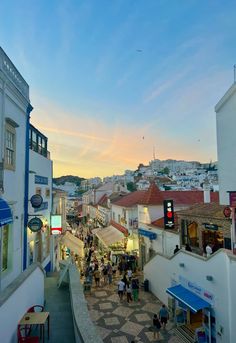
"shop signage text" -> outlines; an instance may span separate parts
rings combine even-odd
[[[41,195],[40,194],[36,194],[32,196],[30,200],[31,204],[33,208],[39,208],[41,205],[43,201],[43,199]]]
[[[48,177],[41,176],[39,175],[35,175],[35,184],[39,184],[48,185]]]
[[[212,305],[214,304],[214,295],[201,287],[197,284],[184,278],[184,277],[180,275],[179,278],[180,283],[181,285],[197,295]]]
[[[62,230],[62,220],[61,215],[52,215],[51,218],[51,234],[55,235],[56,234],[61,234]]]
[[[164,200],[163,204],[164,210],[164,223],[165,229],[173,229],[174,227],[174,211],[173,200]]]
[[[203,225],[204,225],[206,229],[211,230],[216,230],[214,231],[218,230],[219,226],[214,224],[207,223],[203,223]]]
[[[43,226],[43,223],[40,218],[36,217],[34,218],[33,218],[28,222],[28,226],[32,232],[36,232],[40,231]]]

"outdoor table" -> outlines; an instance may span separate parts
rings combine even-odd
[[[44,327],[47,320],[48,326],[48,340],[49,338],[49,329],[50,313],[48,312],[27,312],[20,321],[19,324],[22,325],[39,325],[40,327],[40,339],[42,336],[42,340],[44,343]]]

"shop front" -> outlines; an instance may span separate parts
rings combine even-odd
[[[138,229],[139,241],[139,264],[141,269],[143,269],[145,264],[146,264],[151,257],[154,252],[152,248],[152,241],[156,239],[157,239],[157,234],[151,231],[152,230],[148,230],[141,228]]]
[[[184,210],[178,212],[178,216],[181,229],[181,239],[182,245],[189,244],[194,252],[201,254],[206,253],[205,249],[207,245],[211,246],[213,253],[220,249],[220,248],[231,249],[231,219],[225,216],[224,212],[225,206],[217,204],[209,203],[211,204],[200,204],[196,205],[191,208]]]
[[[180,283],[166,289],[166,292],[170,295],[169,302],[169,308],[179,331],[184,336],[189,339],[199,343],[215,343],[216,341],[214,309],[214,296],[210,293],[198,285],[181,277],[179,279]]]

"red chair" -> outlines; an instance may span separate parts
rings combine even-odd
[[[19,324],[17,329],[18,343],[38,343],[40,342],[39,337],[28,336],[30,332],[30,325],[21,325]]]
[[[31,307],[26,311],[29,312],[43,312],[44,310],[44,306],[40,305],[35,305]]]

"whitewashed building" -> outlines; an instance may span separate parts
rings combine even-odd
[[[6,343],[12,343],[17,341],[17,324],[29,307],[35,304],[44,305],[44,272],[39,264],[33,264],[27,268],[28,259],[27,250],[28,198],[29,164],[29,131],[30,113],[32,109],[29,97],[29,86],[4,51],[0,47],[0,321],[2,324],[0,327],[0,341]]]
[[[51,235],[50,230],[52,208],[52,162],[50,158],[50,154],[48,151],[48,138],[32,125],[30,125],[30,139],[29,174],[29,199],[35,194],[41,195],[43,202],[39,208],[33,208],[29,202],[28,214],[29,220],[35,216],[40,218],[43,224],[42,229],[38,232],[32,232],[28,227],[28,265],[34,262],[40,262],[47,272],[51,269],[50,257]]]
[[[236,191],[236,160],[234,157],[234,151],[236,144],[235,128],[236,122],[236,83],[234,83],[227,91],[217,104],[215,107],[216,115],[217,137],[218,164],[219,186],[220,200],[220,204],[225,205],[229,205],[229,196],[228,191]]]

